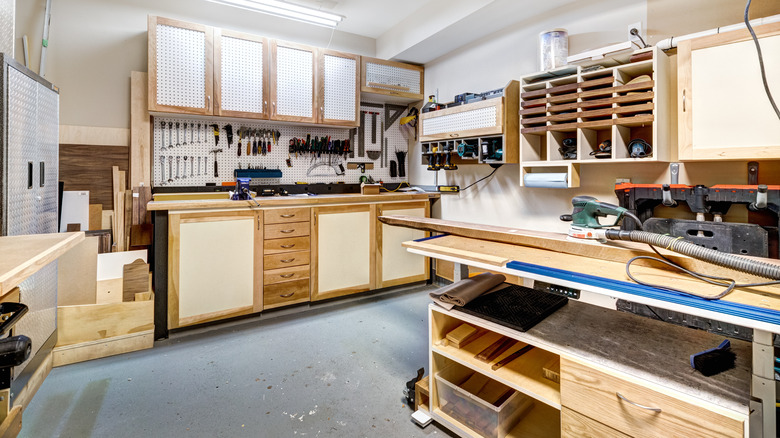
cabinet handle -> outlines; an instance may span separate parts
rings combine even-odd
[[[211,108],[211,96],[207,96],[207,108],[205,109],[210,110]]]
[[[295,246],[295,244],[291,244],[287,245],[280,245],[282,249],[283,248],[286,249],[291,248]]]
[[[622,400],[630,404],[638,407],[643,409],[659,413],[663,411],[659,408],[652,407],[641,405],[630,400],[626,398],[618,392],[616,392],[616,395]]]
[[[295,229],[289,229],[287,230],[280,230],[281,233],[287,234],[291,233],[295,231]]]
[[[272,112],[274,116],[276,113],[276,102],[272,102]]]
[[[453,133],[454,134],[450,134],[450,137],[459,137],[459,134]]]
[[[682,102],[682,106],[683,112],[686,112],[686,91],[687,90],[683,89]]]
[[[291,293],[279,295],[282,298],[286,298],[290,297],[294,295],[294,292],[291,292]]]
[[[291,218],[295,216],[295,214],[283,214],[279,216],[282,218]]]
[[[263,104],[263,111],[264,113],[267,112],[267,101],[264,101]]]
[[[292,258],[290,259],[280,260],[281,263],[290,263],[294,261],[295,259],[296,258]]]
[[[289,278],[295,275],[294,273],[289,273],[291,274],[280,274],[279,276],[282,278]]]

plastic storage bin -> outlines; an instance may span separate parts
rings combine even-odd
[[[452,365],[435,374],[437,393],[441,411],[467,426],[480,435],[487,438],[504,438],[520,421],[523,417],[533,406],[532,399],[496,381],[490,380],[491,395],[502,394],[493,404],[460,387],[476,373],[469,369],[458,365]]]

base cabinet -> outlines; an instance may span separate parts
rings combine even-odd
[[[312,264],[313,280],[311,297],[312,301],[326,299],[370,290],[375,287],[375,275],[373,268],[376,262],[375,239],[375,225],[371,215],[375,206],[369,205],[349,206],[317,207],[312,209]]]
[[[402,246],[403,242],[425,238],[429,233],[419,230],[387,225],[376,220],[377,245],[377,287],[381,288],[427,280],[429,276],[429,260],[425,257],[410,253]],[[416,202],[414,203],[404,203],[382,204],[377,205],[377,217],[384,215],[401,215],[424,218],[429,217],[430,204],[426,202]]]
[[[262,263],[261,253],[262,217],[254,211],[240,212],[172,214],[169,217],[169,236],[168,325],[170,329],[256,312],[263,308],[260,298],[262,277],[255,276],[255,266]]]

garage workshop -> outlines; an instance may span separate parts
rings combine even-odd
[[[536,437],[779,437],[780,314],[780,3],[776,0],[165,0],[0,0],[0,437]]]

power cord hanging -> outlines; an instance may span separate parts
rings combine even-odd
[[[780,120],[780,111],[777,106],[770,90],[767,79],[764,64],[761,47],[757,37],[749,21],[749,11],[752,0],[748,0],[746,4],[744,16],[744,21],[749,32],[755,44],[758,56],[759,64],[764,88],[771,105],[774,110],[776,115]]]
[[[721,277],[704,274],[689,270],[679,265],[660,253],[653,245],[647,244],[660,258],[648,256],[635,256],[626,263],[626,274],[630,279],[638,284],[664,290],[675,292],[708,300],[718,300],[724,297],[730,293],[736,288],[753,287],[780,284],[780,281],[775,281],[756,283],[737,284],[735,280],[725,277]],[[638,260],[647,260],[666,265],[675,269],[687,275],[713,285],[725,287],[723,291],[715,296],[702,295],[695,293],[662,285],[645,282],[636,278],[630,271],[631,265]],[[642,222],[637,216],[629,212],[623,214],[632,219],[639,230],[643,230]]]
[[[501,166],[501,164],[497,164],[496,166],[495,164],[494,170],[488,175],[478,180],[464,188],[460,190],[462,192],[470,188],[476,184],[480,182],[493,176],[496,172]]]

